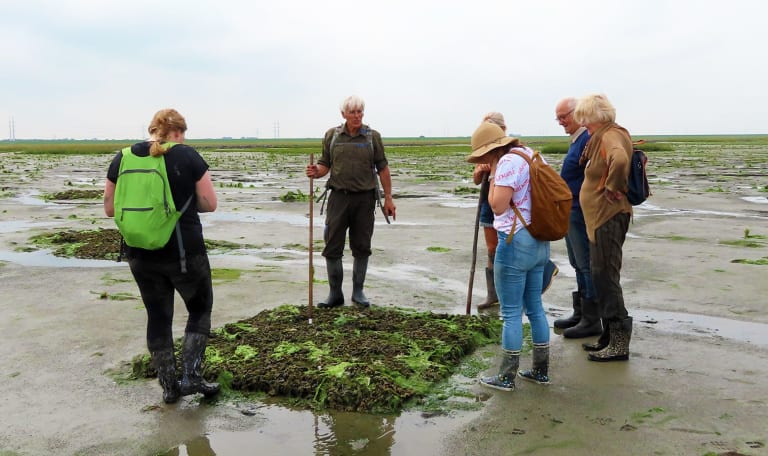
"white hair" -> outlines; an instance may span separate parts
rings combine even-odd
[[[363,111],[365,107],[365,103],[363,99],[356,95],[352,95],[343,100],[340,106],[341,112],[343,113],[353,109],[359,109]]]

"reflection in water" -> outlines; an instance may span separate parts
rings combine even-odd
[[[207,436],[199,436],[179,447],[173,449],[163,456],[216,456],[216,454],[211,447],[210,442]]]
[[[315,434],[314,447],[316,455],[351,455],[362,454],[375,456],[380,455],[389,455],[394,441],[394,417],[390,416],[353,413],[336,412],[315,417]]]
[[[399,416],[330,411],[325,413],[315,413],[305,410],[294,410],[275,405],[258,406],[260,416],[254,419],[258,421],[249,431],[219,431],[198,436],[161,455],[164,456],[233,456],[242,454],[349,456],[359,455],[374,456],[386,456],[392,454],[410,454],[412,449],[416,454],[428,456],[437,454],[435,440],[443,437],[442,432],[438,435],[430,431],[438,429],[418,414],[405,413]],[[395,439],[396,427],[406,441],[410,442],[408,451],[397,447]],[[442,426],[442,431],[461,424],[463,420],[450,419],[451,426]],[[166,435],[173,434],[174,425],[167,423],[170,417],[166,417]]]

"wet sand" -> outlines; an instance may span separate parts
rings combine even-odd
[[[55,161],[33,177],[3,175],[3,186],[14,194],[0,199],[0,330],[4,336],[0,351],[4,395],[0,407],[0,454],[151,455],[177,448],[179,454],[368,454],[419,455],[512,454],[574,455],[609,454],[768,454],[768,361],[768,311],[766,266],[732,263],[736,260],[767,257],[766,247],[752,248],[727,242],[743,239],[745,231],[768,237],[768,207],[762,194],[747,188],[721,193],[704,192],[707,183],[697,180],[655,186],[652,200],[637,209],[626,244],[622,279],[626,301],[635,322],[629,362],[589,363],[578,341],[552,334],[551,386],[544,387],[519,381],[513,394],[484,389],[468,378],[455,380],[476,392],[485,405],[481,411],[431,417],[408,411],[396,417],[308,412],[259,402],[206,405],[190,397],[173,406],[163,405],[156,381],[117,384],[106,372],[144,351],[145,312],[139,300],[101,300],[102,293],[138,296],[126,264],[55,259],[40,252],[18,253],[32,235],[49,230],[114,227],[97,202],[42,203],[35,195],[65,189],[68,181],[101,185],[109,157],[70,157]],[[395,173],[395,193],[413,197],[396,199],[398,220],[389,226],[378,216],[366,292],[374,305],[405,306],[444,312],[463,312],[466,303],[476,199],[450,194],[457,182],[426,183]],[[280,203],[275,196],[308,185],[298,174],[301,164],[288,164],[289,176],[257,176],[259,187],[219,189],[220,210],[203,216],[206,237],[252,245],[249,251],[211,256],[212,267],[243,269],[240,280],[215,283],[214,327],[284,304],[306,304],[308,295],[306,246],[308,235],[308,203]],[[562,240],[552,244],[552,254],[561,271],[543,300],[552,320],[567,312],[575,282]],[[481,252],[475,277],[475,301],[484,298],[483,257]],[[345,294],[351,295],[351,255],[345,256]],[[185,312],[178,302],[175,335],[182,335]],[[322,219],[315,205],[314,238],[321,239]],[[322,257],[315,253],[316,279],[325,280]],[[232,179],[237,173],[214,170],[214,180]],[[326,286],[315,284],[315,300],[325,297]],[[485,349],[493,357],[499,347]]]

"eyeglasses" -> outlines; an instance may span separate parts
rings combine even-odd
[[[557,115],[556,119],[555,120],[559,122],[562,121],[563,121],[574,111],[573,109],[562,115]]]

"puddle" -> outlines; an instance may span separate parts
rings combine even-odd
[[[714,336],[763,347],[768,347],[768,324],[741,321],[717,317],[659,311],[647,311],[643,310],[633,312],[634,323],[648,325],[659,331],[671,333],[704,336]]]
[[[34,206],[56,206],[56,204],[51,202],[46,201],[39,196],[41,193],[38,191],[34,191],[26,194],[13,197],[12,200],[18,203],[23,205]]]
[[[309,411],[297,411],[274,405],[267,405],[245,412],[260,422],[249,431],[219,431],[195,438],[165,453],[161,456],[208,456],[213,455],[222,456],[254,454],[257,447],[259,454],[285,454],[352,455],[381,456],[393,454],[417,454],[422,456],[441,455],[441,442],[445,440],[445,435],[457,430],[476,416],[480,412],[461,412],[451,416],[424,417],[421,413],[405,412],[398,416],[365,414],[346,412],[332,412],[320,414]]]
[[[0,251],[0,261],[9,262],[24,266],[43,267],[82,267],[97,268],[120,267],[127,267],[127,262],[118,262],[110,260],[101,260],[69,258],[58,257],[52,254],[50,250],[40,250],[32,252],[18,252]]]
[[[22,220],[18,220],[16,221],[0,221],[0,233],[10,233],[27,230],[31,228],[44,227],[52,227],[60,225],[62,223],[50,223],[34,222]]]
[[[660,207],[646,202],[638,206],[635,206],[634,211],[634,217],[653,216],[663,215],[680,216],[687,216],[706,215],[733,218],[747,218],[768,219],[768,217],[757,215],[748,214],[736,212],[729,212],[702,210],[680,209],[676,208]]]
[[[291,225],[295,225],[304,226],[308,225],[308,216],[301,214],[292,214],[283,212],[263,211],[244,213],[228,212],[215,212],[200,218],[205,222],[209,224],[214,224],[218,222],[264,223],[285,223]],[[316,217],[314,222],[316,226],[323,226],[323,220]]]
[[[756,196],[754,197],[743,197],[742,200],[752,203],[764,204],[768,204],[768,196],[765,197],[761,196]]]

